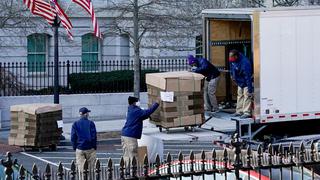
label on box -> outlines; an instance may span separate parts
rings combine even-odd
[[[160,93],[161,99],[162,101],[167,102],[174,102],[174,92],[165,92],[161,91]]]
[[[57,121],[58,128],[63,128],[63,120],[58,120],[60,121]]]

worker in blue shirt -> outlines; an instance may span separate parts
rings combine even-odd
[[[80,119],[73,123],[71,133],[71,140],[73,148],[76,152],[76,163],[78,167],[80,175],[80,177],[83,177],[83,173],[85,160],[87,160],[90,169],[94,168],[94,166],[96,158],[97,140],[97,136],[96,129],[94,122],[88,119],[90,110],[89,110],[85,107],[83,107],[79,109]]]
[[[252,116],[252,112],[253,90],[253,77],[252,66],[248,58],[243,55],[243,54],[236,50],[231,50],[229,54],[230,69],[231,75],[232,78],[237,85],[238,86],[237,97],[237,103],[236,112],[233,116],[241,116],[239,117],[243,119],[245,118],[249,118]]]
[[[129,96],[128,99],[128,105],[129,103],[127,115],[126,122],[122,130],[122,136],[121,138],[123,151],[124,155],[123,156],[127,166],[128,166],[133,157],[137,157],[138,144],[137,139],[141,139],[143,124],[143,120],[144,120],[148,119],[151,114],[158,108],[159,104],[159,100],[152,105],[149,109],[144,110],[140,108],[140,103],[139,99],[135,97]]]
[[[206,77],[206,79],[204,85],[204,95],[205,107],[205,111],[209,113],[215,113],[219,111],[219,109],[216,97],[216,92],[219,80],[220,75],[220,71],[212,64],[206,59],[202,58],[196,58],[192,55],[188,55],[188,62],[191,67],[192,65],[192,67],[191,71],[197,73],[201,74]]]

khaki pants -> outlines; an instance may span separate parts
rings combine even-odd
[[[88,167],[90,174],[89,172],[87,180],[88,178],[89,180],[93,173],[90,172],[94,172],[95,163],[96,159],[96,150],[92,149],[88,150],[82,150],[76,149],[76,162],[79,172],[79,180],[85,179],[83,178],[84,164],[86,159],[88,163]]]
[[[236,113],[242,113],[246,114],[251,115],[252,111],[252,97],[249,97],[248,87],[243,87],[245,88],[238,87],[237,96],[237,102]]]
[[[133,157],[136,157],[137,159],[138,143],[136,138],[127,137],[125,136],[121,136],[121,140],[122,144],[123,152],[124,155],[123,156],[125,163],[126,167],[129,167],[131,164],[131,160],[132,162]]]
[[[212,79],[209,81],[205,81],[204,86],[204,95],[205,107],[205,111],[214,111],[218,110],[218,105],[216,97],[216,91],[218,84],[220,78],[219,77],[215,77],[217,78]]]

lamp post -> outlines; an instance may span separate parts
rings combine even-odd
[[[54,104],[59,104],[59,57],[58,40],[59,34],[58,30],[60,25],[60,22],[58,22],[58,17],[57,15],[54,21],[53,27],[54,31]]]

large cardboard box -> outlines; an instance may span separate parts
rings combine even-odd
[[[146,81],[148,89],[148,104],[150,105],[154,102],[161,96],[161,92],[173,92],[173,102],[161,101],[160,106],[151,116],[151,122],[157,125],[165,128],[178,127],[190,126],[199,125],[204,122],[204,108],[203,91],[204,77],[200,74],[189,72],[182,71],[184,72],[151,73],[146,75]]]
[[[202,91],[202,88],[204,76],[200,74],[186,71],[181,71],[177,72],[156,73],[152,73],[146,74],[146,84],[159,88],[166,91],[175,91],[179,92],[186,91],[198,92]]]

